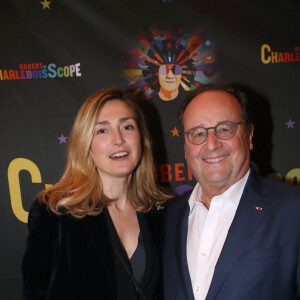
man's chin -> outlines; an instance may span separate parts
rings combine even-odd
[[[228,181],[230,176],[228,175],[230,174],[219,173],[219,174],[216,172],[212,174],[206,174],[204,177],[204,182],[209,185],[215,186],[219,186],[221,187],[225,185]]]

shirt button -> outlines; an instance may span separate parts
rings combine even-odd
[[[207,255],[204,253],[200,253],[202,254],[200,255],[205,257]]]
[[[196,291],[198,292],[200,288],[201,287],[197,286]]]

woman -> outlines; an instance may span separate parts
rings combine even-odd
[[[149,136],[142,112],[134,101],[122,90],[113,88],[96,92],[84,102],[77,115],[69,140],[68,156],[65,171],[59,182],[49,189],[43,191],[32,205],[29,216],[29,232],[27,247],[22,266],[25,300],[40,299],[104,300],[117,299],[159,299],[160,268],[158,255],[159,251],[160,229],[161,216],[159,210],[163,202],[169,197],[159,190],[155,184],[153,174],[153,164]]]

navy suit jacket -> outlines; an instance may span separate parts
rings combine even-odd
[[[299,187],[273,181],[259,177],[255,172],[251,170],[238,207],[216,266],[206,300],[289,300],[300,299],[300,191]],[[187,261],[186,252],[186,245],[188,225],[189,206],[188,202],[191,191],[178,198],[168,207],[166,219],[163,258],[163,279],[165,300],[190,300],[194,299]]]

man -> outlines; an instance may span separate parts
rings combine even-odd
[[[163,269],[164,275],[164,294],[166,300],[213,300],[287,300],[300,299],[300,188],[262,178],[250,169],[250,151],[252,147],[253,127],[248,111],[248,103],[245,95],[230,86],[212,84],[204,85],[190,93],[182,104],[179,114],[179,126],[183,135],[186,161],[198,183],[192,191],[176,199],[168,208],[166,220]]]

